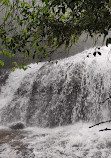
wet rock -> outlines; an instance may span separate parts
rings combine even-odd
[[[18,129],[23,129],[25,127],[23,123],[19,122],[14,124],[9,126],[11,129],[20,130]]]

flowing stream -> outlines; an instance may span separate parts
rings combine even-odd
[[[1,75],[0,101],[0,123],[1,127],[0,134],[0,158],[71,158],[111,158],[111,134],[110,130],[108,131],[99,132],[99,129],[110,128],[110,123],[102,125],[89,129],[89,126],[95,123],[111,119],[111,69],[110,44],[108,47],[94,48],[88,49],[83,52],[71,57],[51,62],[44,62],[37,64],[30,64],[30,68],[25,71],[17,69],[13,72],[4,73]],[[22,122],[26,128],[22,130],[14,130],[7,127],[18,122]]]

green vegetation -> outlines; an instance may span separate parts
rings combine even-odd
[[[66,48],[70,48],[74,42],[76,43],[80,35],[84,32],[88,32],[90,36],[98,35],[98,37],[102,35],[107,39],[105,44],[111,43],[111,38],[106,38],[111,28],[111,0],[41,0],[41,3],[35,0],[31,0],[30,3],[18,0],[11,2],[8,0],[0,0],[0,10],[2,13],[3,7],[7,8],[0,25],[0,37],[2,41],[2,50],[1,54],[5,55],[10,58],[18,54],[22,57],[28,58],[30,61],[30,58],[37,58],[37,61],[41,61],[43,59],[51,56],[58,48],[64,44]],[[2,66],[5,64],[0,59],[0,65]],[[14,67],[18,67],[17,63],[14,63]],[[22,65],[21,68],[25,68]]]

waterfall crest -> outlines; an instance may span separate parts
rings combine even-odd
[[[111,47],[104,47],[106,46],[100,48],[101,55],[97,53],[96,58],[93,54],[95,48],[90,49],[83,52],[72,57],[60,60],[59,59],[57,64],[55,61],[53,63],[45,62],[37,64],[31,64],[29,69],[25,71],[17,69],[13,72],[11,72],[6,80],[4,85],[1,86],[0,99],[0,124],[5,125],[11,123],[20,121],[24,122],[28,126],[32,126],[51,127],[70,124],[81,120],[89,122],[90,121],[99,122],[107,119],[111,119],[111,98],[110,100],[111,92],[111,66],[109,52]]]

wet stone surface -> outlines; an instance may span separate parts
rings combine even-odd
[[[27,133],[19,130],[6,130],[2,129],[4,130],[0,130],[0,158],[10,158],[10,154],[13,155],[13,158],[34,158],[33,149],[29,149],[28,146],[28,144],[23,143],[23,139],[27,136],[25,134]]]

